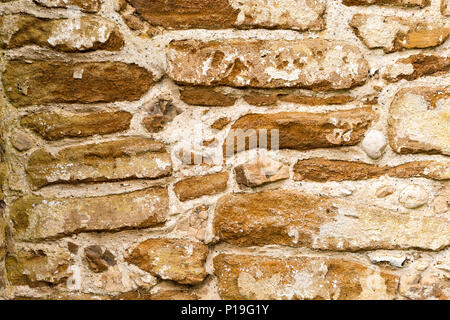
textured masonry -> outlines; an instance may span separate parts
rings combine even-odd
[[[54,0],[0,1],[0,258],[0,299],[100,299],[104,300],[239,299],[430,299],[449,300],[450,294],[450,4],[448,0]]]

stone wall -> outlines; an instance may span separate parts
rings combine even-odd
[[[445,299],[450,298],[450,76],[450,2],[446,0],[0,0],[1,110],[0,297],[7,299]]]

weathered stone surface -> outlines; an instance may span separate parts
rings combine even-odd
[[[376,178],[386,174],[392,177],[405,178],[420,177],[438,180],[446,180],[450,179],[450,162],[426,161],[418,161],[406,163],[395,167],[383,166],[378,166],[360,162],[337,160],[332,160],[321,158],[311,158],[304,160],[300,160],[294,165],[293,170],[294,174],[293,178],[298,181],[303,180],[322,182],[331,181],[358,180],[364,180]]]
[[[19,151],[26,151],[32,148],[34,143],[32,138],[30,136],[23,132],[18,130],[15,130],[12,135],[11,138],[11,142],[14,147],[15,148]]]
[[[0,43],[3,48],[8,49],[16,48],[31,45],[46,47],[61,51],[70,52],[99,50],[118,51],[123,47],[124,42],[123,37],[115,23],[99,17],[92,17],[86,16],[77,18],[65,19],[56,19],[50,20],[27,15],[7,15],[0,17]]]
[[[261,256],[235,255],[222,254],[214,258],[214,271],[218,278],[219,293],[223,299],[289,300],[294,299],[317,299],[348,300],[359,299],[363,300],[370,299],[392,299],[396,296],[399,280],[397,276],[349,259],[335,258],[308,257],[304,256],[284,259]]]
[[[364,84],[368,77],[369,65],[358,48],[345,43],[314,39],[289,41],[283,40],[251,40],[235,39],[231,40],[204,42],[196,40],[172,41],[168,46],[167,52],[168,64],[168,75],[178,83],[194,85],[224,85],[236,87],[270,88],[289,87],[325,90],[345,89]]]
[[[181,201],[185,201],[194,199],[203,196],[216,194],[224,191],[227,187],[228,176],[228,172],[218,172],[220,173],[209,174],[204,176],[187,178],[178,182],[174,185],[174,191],[177,196]]]
[[[20,121],[21,125],[32,130],[47,140],[53,141],[65,138],[75,138],[114,133],[124,131],[129,129],[130,123],[132,116],[130,113],[124,111],[110,112],[97,112],[81,114],[64,111],[59,112],[43,112],[35,113],[22,117]]]
[[[450,222],[447,218],[430,216],[416,217],[397,213],[374,206],[362,205],[347,201],[331,198],[321,197],[288,190],[273,190],[251,194],[233,194],[224,196],[217,202],[213,224],[214,233],[219,239],[232,244],[242,246],[259,246],[275,244],[296,247],[306,247],[314,249],[335,250],[401,249],[416,248],[437,250],[450,245]]]
[[[392,6],[413,7],[418,7],[422,8],[430,5],[430,0],[343,0],[343,4],[348,5],[346,6],[361,5],[381,5]]]
[[[10,254],[6,260],[6,267],[8,280],[13,285],[21,286],[26,285],[33,287],[54,285],[66,282],[71,274],[69,267],[71,260],[71,256],[69,251],[57,246],[47,247],[42,247],[38,246],[36,249],[20,248],[16,254]]]
[[[443,214],[449,212],[450,212],[450,183],[448,182],[442,186],[435,196],[433,202],[433,208],[435,213],[438,214]]]
[[[127,259],[127,262],[134,264],[144,270],[165,280],[172,280],[182,284],[197,284],[203,281],[206,276],[206,272],[204,266],[208,252],[208,247],[202,243],[190,241],[182,239],[148,239],[138,245]]]
[[[183,112],[175,106],[172,101],[166,100],[160,100],[154,104],[144,105],[145,110],[150,114],[143,119],[143,124],[147,131],[154,133],[158,132],[164,129],[166,125],[174,119],[178,115]]]
[[[437,180],[450,180],[450,162],[446,161],[413,161],[394,167],[390,168],[388,171],[388,175],[393,177],[404,178],[418,177],[429,178]]]
[[[152,293],[151,296],[151,300],[199,300],[199,298],[197,294],[191,291],[187,290],[166,290],[164,291],[159,291],[156,293]]]
[[[107,270],[111,266],[115,265],[116,263],[114,256],[108,249],[104,250],[98,245],[93,245],[84,249],[85,258],[88,265],[91,270],[95,272],[103,272]]]
[[[355,14],[349,25],[354,29],[355,34],[360,38],[367,47],[372,49],[381,48],[387,53],[408,49],[417,49],[434,47],[440,45],[446,41],[450,34],[450,24],[443,22],[430,23],[422,21],[409,20],[397,17],[390,16]]]
[[[231,106],[236,102],[237,98],[225,94],[221,92],[214,88],[202,87],[184,87],[180,89],[180,99],[186,103],[191,105],[208,106],[218,106],[220,107]]]
[[[224,117],[217,119],[211,126],[211,128],[217,130],[221,130],[225,128],[230,122],[230,119],[225,117]]]
[[[42,6],[50,8],[65,8],[76,7],[81,9],[81,11],[88,12],[98,12],[101,7],[101,0],[32,0],[36,3]]]
[[[261,156],[253,161],[240,165],[235,168],[236,179],[238,183],[242,186],[255,187],[285,179],[289,179],[289,168],[281,162],[273,160],[266,156]]]
[[[136,10],[137,14],[151,25],[164,27],[170,29],[186,29],[195,28],[214,29],[237,28],[241,29],[258,28],[270,28],[302,30],[322,30],[325,26],[324,17],[327,2],[323,0],[292,0],[276,1],[276,3],[259,0],[176,0],[172,1],[154,0],[150,1],[140,0],[127,0]]]
[[[342,105],[353,101],[354,99],[347,95],[338,95],[327,97],[308,96],[299,94],[292,93],[290,94],[278,94],[278,98],[280,101],[293,103],[313,106],[328,105]]]
[[[335,160],[330,160],[322,158],[311,158],[304,160],[300,160],[295,164],[293,169],[294,175],[294,180],[305,180],[322,182],[331,181],[358,180],[363,180],[375,178],[387,173],[387,167],[381,167],[359,162]]]
[[[450,127],[448,124],[448,115],[450,111],[450,87],[416,87],[414,88],[406,88],[399,91],[391,104],[389,112],[388,131],[389,142],[392,148],[395,152],[404,154],[409,153],[438,153],[450,155]]]
[[[4,266],[6,251],[6,224],[3,218],[1,216],[0,218],[0,293],[1,293],[6,284],[6,274]]]
[[[450,1],[448,0],[441,0],[441,11],[444,16],[450,16]]]
[[[43,149],[36,150],[30,157],[26,169],[31,183],[38,188],[46,185],[58,183],[72,183],[102,181],[113,181],[131,179],[155,179],[170,175],[172,170],[170,155],[166,151],[164,145],[157,141],[145,138],[131,137],[102,143],[68,147],[55,154],[52,154]]]
[[[400,279],[399,292],[401,295],[409,299],[426,300],[450,300],[450,280],[448,276],[449,269],[448,266],[449,257],[444,255],[441,259],[437,259],[437,263],[432,264],[430,260],[426,259],[419,259],[414,262],[409,270],[405,273],[403,273]]]
[[[91,231],[113,231],[134,228],[145,228],[155,226],[165,222],[168,209],[168,192],[166,188],[149,188],[144,190],[123,194],[96,197],[80,198],[45,198],[38,196],[27,196],[14,202],[11,208],[11,216],[16,232],[15,237],[20,240],[38,240]]]
[[[435,55],[428,55],[418,54],[416,55],[412,55],[407,58],[399,59],[392,65],[387,66],[383,76],[383,78],[391,82],[395,82],[404,79],[410,81],[423,76],[432,75],[438,75],[443,74],[450,69],[450,57],[447,57]]]
[[[152,73],[143,68],[136,65],[119,62],[68,62],[46,61],[28,61],[14,60],[8,62],[2,79],[6,94],[12,104],[18,107],[32,105],[54,103],[91,103],[121,101],[132,101],[140,99],[149,89],[154,81]]]
[[[275,136],[277,132],[272,130],[278,130],[279,148],[284,149],[305,150],[317,148],[324,148],[357,145],[364,137],[365,133],[376,116],[370,107],[324,113],[285,112],[270,114],[248,114],[238,119],[232,126],[232,130],[229,134],[224,145],[224,150],[227,155],[233,155],[233,149],[227,150],[227,144],[234,148],[234,152],[239,152],[247,149],[251,146],[249,141],[259,141],[259,135],[267,130],[267,146],[263,145],[259,145],[260,148],[271,147],[272,139],[272,132]]]

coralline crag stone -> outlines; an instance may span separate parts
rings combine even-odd
[[[367,133],[361,144],[362,149],[367,153],[367,155],[373,159],[377,159],[381,157],[387,144],[387,139],[383,133],[377,130],[371,130],[367,132]]]
[[[77,18],[63,19],[56,19],[50,20],[27,15],[8,15],[0,17],[0,43],[3,48],[9,49],[32,45],[51,48],[59,51],[70,52],[99,50],[118,51],[123,47],[124,43],[123,37],[115,23],[99,17],[93,17],[85,16]]]
[[[49,8],[69,8],[73,7],[78,8],[82,11],[87,12],[98,12],[101,7],[101,0],[32,0],[36,3],[42,6]]]
[[[359,204],[349,201],[312,195],[290,190],[273,190],[249,194],[232,194],[224,196],[217,202],[213,222],[213,230],[217,238],[228,243],[240,246],[284,245],[294,247],[305,247],[313,249],[332,250],[350,250],[403,249],[416,248],[436,250],[447,247],[450,243],[450,222],[446,217],[426,216],[419,217],[398,213],[371,205]]]
[[[69,267],[71,263],[71,256],[69,251],[58,246],[44,247],[38,246],[35,248],[23,248],[19,246],[16,253],[8,255],[6,262],[6,267],[8,279],[12,285],[21,286],[27,285],[31,287],[46,286],[55,285],[65,283],[72,273]]]
[[[190,284],[194,285],[202,282],[206,276],[206,271],[204,266],[208,252],[208,248],[205,244],[198,242],[190,241],[182,239],[148,239],[137,246],[127,258],[127,262],[133,264],[146,271],[165,280],[171,280],[183,284]]]
[[[135,228],[146,228],[156,226],[165,222],[169,204],[167,188],[149,188],[144,190],[123,194],[83,198],[45,198],[38,196],[28,196],[21,198],[12,204],[10,215],[15,227],[15,236],[17,240],[31,241],[58,237],[82,232],[97,231],[114,231]]]
[[[208,42],[196,40],[172,41],[168,46],[167,51],[168,75],[178,83],[193,85],[224,85],[236,87],[270,88],[287,87],[327,90],[347,89],[364,84],[368,77],[369,66],[359,49],[347,43],[313,39],[289,41],[285,40],[252,40],[234,39]]]
[[[420,54],[412,55],[406,58],[398,59],[394,64],[386,66],[385,72],[383,74],[383,78],[391,82],[396,82],[403,79],[410,81],[428,75],[436,76],[445,74],[450,68],[450,57],[427,54],[428,55]]]
[[[343,4],[348,5],[346,6],[359,5],[375,5],[390,6],[413,7],[418,7],[423,8],[430,5],[431,1],[429,0],[343,0]]]
[[[310,159],[300,160],[295,164],[293,169],[294,175],[294,180],[300,181],[302,180],[322,182],[331,181],[351,181],[372,179],[385,175],[398,178],[408,178],[417,177],[428,178],[436,180],[446,180],[450,179],[450,163],[447,161],[415,161],[402,164],[394,167],[386,166],[378,166],[361,162],[340,160],[334,160],[322,158],[308,158]]]
[[[59,140],[65,138],[72,138],[87,137],[95,135],[102,135],[124,131],[129,128],[132,116],[130,113],[124,111],[108,112],[96,112],[80,114],[65,111],[63,112],[38,112],[27,115],[21,118],[20,123],[23,127],[30,129],[41,136],[45,139],[51,141]]]
[[[379,48],[383,49],[385,53],[389,53],[406,49],[419,49],[435,47],[444,43],[450,35],[450,24],[443,22],[429,23],[425,21],[421,21],[409,20],[402,18],[390,16],[355,14],[349,25],[354,29],[355,34],[359,37],[368,48],[373,49]]]
[[[97,273],[107,271],[110,266],[114,266],[116,263],[114,256],[108,249],[103,250],[99,245],[92,245],[84,249],[85,258],[88,265],[91,270]]]
[[[12,60],[7,63],[2,79],[5,92],[11,103],[18,107],[54,103],[93,103],[123,101],[134,101],[139,99],[148,91],[155,80],[152,73],[145,69],[134,64],[129,64],[121,62],[70,62],[27,60]]]
[[[267,134],[267,145],[257,145],[261,148],[272,148],[272,134],[278,134],[278,148],[283,149],[306,150],[320,148],[325,148],[356,145],[361,141],[376,115],[370,106],[356,109],[336,111],[325,113],[287,112],[268,114],[251,114],[245,115],[240,118],[232,125],[231,130],[224,143],[224,151],[226,156],[234,155],[233,148],[235,153],[246,150],[250,147],[257,147],[250,145],[250,141],[260,142],[260,134]],[[228,144],[232,150],[228,150]]]
[[[427,191],[422,187],[418,185],[409,185],[402,190],[399,195],[399,202],[406,208],[411,209],[415,209],[422,206],[427,203],[429,199],[429,195]]]
[[[236,180],[240,186],[255,187],[282,180],[289,178],[289,168],[281,162],[274,160],[266,156],[261,156],[256,159],[250,162],[240,165],[235,168]]]
[[[266,256],[257,256],[222,254],[214,257],[214,272],[218,278],[219,295],[224,299],[247,299],[264,300],[275,299],[279,300],[306,299],[310,300],[317,299],[347,300],[358,299],[392,299],[396,296],[399,279],[396,275],[382,271],[375,267],[367,266],[358,262],[341,258],[308,257],[304,256],[292,258],[274,258]]]
[[[325,26],[324,16],[326,8],[326,0],[287,0],[279,1],[247,0],[174,0],[169,2],[161,0],[146,1],[142,0],[128,0],[129,4],[134,8],[139,16],[153,26],[160,26],[170,29],[190,29],[194,28],[215,29],[237,28],[242,29],[259,28],[305,30],[322,30]]]
[[[116,140],[64,148],[55,154],[49,152],[44,149],[40,149],[31,154],[26,169],[31,183],[37,188],[56,183],[72,183],[125,180],[130,179],[154,179],[169,176],[172,171],[171,159],[162,143],[151,139],[134,137],[129,137]]]
[[[174,191],[178,198],[182,201],[186,201],[198,198],[202,196],[209,195],[213,195],[225,191],[227,187],[228,178],[229,178],[228,172],[218,172],[220,173],[215,173],[197,177],[193,177],[187,178],[178,182],[174,186]]]
[[[448,124],[448,114],[450,111],[450,87],[415,87],[402,89],[397,93],[390,107],[388,125],[388,132],[389,142],[393,150],[398,153],[440,153],[446,155],[450,155],[450,127]]]

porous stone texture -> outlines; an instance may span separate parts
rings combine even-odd
[[[438,153],[450,155],[450,128],[448,125],[448,115],[450,108],[450,87],[416,87],[399,90],[390,106],[389,113],[389,125],[388,129],[389,137],[389,142],[393,150],[399,153]]]
[[[13,203],[10,214],[16,228],[15,233],[16,238],[26,241],[39,239],[43,239],[79,233],[85,231],[111,231],[132,228],[142,228],[154,226],[164,222],[168,211],[168,193],[166,188],[151,188],[143,190],[124,194],[85,198],[46,198],[39,196],[26,196]]]
[[[395,6],[410,7],[417,7],[415,6],[422,8],[430,5],[431,0],[343,0],[344,5],[353,6],[359,5],[357,6],[370,5]]]
[[[412,55],[406,58],[398,59],[395,64],[387,66],[383,76],[387,81],[394,82],[404,79],[409,81],[414,80],[423,76],[445,74],[450,68],[450,57],[431,55],[418,54],[416,55]]]
[[[9,101],[14,105],[21,107],[31,105],[55,103],[91,103],[138,100],[150,88],[154,81],[152,74],[143,68],[133,64],[127,64],[119,62],[82,62],[30,61],[13,60],[8,62],[2,79]]]
[[[67,138],[87,137],[95,135],[101,135],[119,132],[129,129],[132,116],[129,112],[118,111],[116,112],[96,112],[84,114],[65,112],[45,112],[35,113],[25,116],[20,119],[20,123],[23,127],[31,130],[43,137],[44,139],[52,141]]]
[[[238,152],[246,150],[252,147],[272,147],[272,135],[278,135],[278,148],[283,149],[306,150],[320,148],[328,148],[340,146],[349,146],[358,144],[363,138],[372,121],[376,116],[371,107],[358,108],[360,109],[329,112],[330,113],[314,113],[288,112],[264,114],[249,114],[240,118],[232,125],[230,134],[227,137],[224,146],[225,155],[230,155],[233,151]],[[265,134],[267,137],[265,143],[260,143],[260,134]],[[257,145],[250,144],[251,140],[258,141]]]
[[[144,270],[164,279],[172,280],[182,284],[197,284],[202,282],[206,275],[204,265],[207,257],[208,249],[206,245],[198,242],[188,241],[181,239],[149,239],[138,245],[126,260]]]
[[[261,256],[228,255],[224,254],[214,258],[215,273],[218,278],[220,296],[226,299],[275,299],[279,300],[306,299],[310,300],[314,299],[343,300],[392,299],[399,282],[398,277],[387,272],[354,261],[336,258],[301,257],[281,259]]]
[[[450,96],[450,3],[445,0],[0,0],[0,299],[49,300],[204,300],[227,299],[413,299],[448,300],[450,296]]]
[[[174,191],[177,196],[181,201],[185,201],[194,199],[203,196],[216,194],[225,191],[227,186],[227,182],[229,177],[228,172],[221,172],[219,173],[211,174],[204,176],[189,178],[182,180],[178,182],[174,185]]]
[[[38,18],[32,16],[14,15],[4,16],[0,18],[1,44],[3,48],[16,48],[28,45],[36,45],[44,47],[50,47],[56,50],[69,52],[99,50],[119,51],[123,45],[123,37],[114,23],[105,19],[89,17],[84,17],[69,19],[60,19],[50,20]]]
[[[31,183],[36,187],[41,187],[49,184],[62,183],[93,182],[98,181],[121,180],[137,178],[154,179],[170,175],[172,170],[170,157],[162,143],[151,139],[139,138],[126,138],[100,143],[64,148],[54,155],[44,149],[36,150],[30,157],[26,169]]]
[[[288,87],[328,90],[345,89],[364,84],[368,75],[368,63],[357,48],[342,42],[335,42],[316,39],[310,39],[301,41],[250,41],[234,40],[205,42],[196,40],[174,41],[169,44],[167,51],[168,75],[177,82],[182,84],[201,85],[225,85],[237,87],[271,88]]]
[[[170,29],[187,29],[191,28],[222,29],[235,27],[239,29],[260,28],[274,28],[300,30],[322,30],[325,25],[324,16],[326,7],[326,0],[314,0],[310,1],[302,0],[267,1],[259,0],[246,0],[242,1],[232,0],[177,0],[168,2],[161,0],[152,1],[138,0],[127,0],[141,18],[154,26],[160,26]]]
[[[450,24],[444,21],[432,23],[425,21],[421,21],[409,20],[397,17],[391,16],[356,14],[351,20],[350,25],[356,34],[369,49],[381,48],[387,53],[408,49],[419,49],[435,47],[444,43],[450,35]]]
[[[434,216],[418,217],[402,215],[372,206],[355,204],[343,200],[312,195],[286,190],[260,192],[252,194],[235,194],[223,196],[216,205],[215,215],[213,225],[215,234],[219,239],[238,246],[260,246],[273,244],[297,247],[306,247],[314,249],[335,250],[359,250],[420,248],[435,250],[448,246],[450,242],[450,222],[445,218],[439,218]],[[408,195],[400,201],[407,203],[409,208],[417,207],[418,203],[424,201],[422,191],[408,188]],[[435,232],[439,232],[439,237],[435,237]]]
[[[101,0],[32,0],[37,4],[49,8],[69,8],[74,7],[78,8],[82,11],[87,12],[98,12],[101,7]]]

